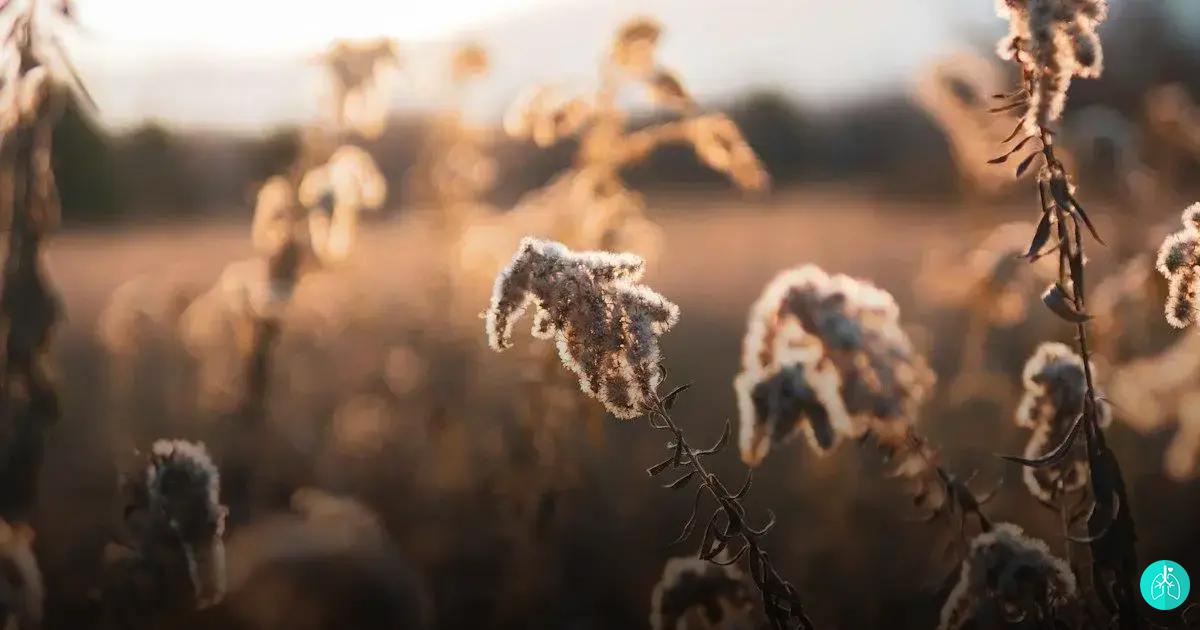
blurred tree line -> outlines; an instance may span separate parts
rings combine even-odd
[[[300,129],[283,127],[257,136],[227,136],[173,131],[154,122],[120,134],[108,133],[79,108],[69,108],[56,132],[55,164],[67,222],[90,222],[248,213],[259,182],[293,162],[300,142]],[[942,132],[900,89],[891,95],[831,110],[807,110],[777,92],[763,91],[715,107],[732,115],[771,173],[776,188],[835,182],[874,192],[918,198],[952,198],[959,193],[957,174]],[[1124,27],[1106,34],[1106,72],[1101,80],[1078,82],[1072,92],[1072,111],[1100,103],[1136,126],[1145,120],[1144,96],[1152,87],[1179,81],[1200,104],[1200,58],[1192,42],[1159,36],[1170,27],[1170,18],[1152,3],[1133,3],[1125,7]],[[544,184],[568,163],[576,148],[568,141],[545,151],[530,144],[499,138],[492,149],[502,170],[490,201],[507,208],[526,192]],[[626,174],[638,189],[728,187],[719,176],[699,164],[689,148],[680,146],[658,152]],[[405,200],[404,175],[415,162],[423,140],[423,121],[411,118],[394,121],[382,137],[365,145],[389,179],[393,199]],[[1178,181],[1164,182],[1188,193],[1200,187],[1200,164],[1193,156]],[[1147,158],[1156,147],[1140,147]],[[991,50],[981,39],[980,50]]]

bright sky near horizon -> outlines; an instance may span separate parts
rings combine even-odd
[[[402,40],[433,40],[481,24],[563,0],[207,0],[203,2],[186,2],[174,0],[80,0],[77,8],[80,21],[92,36],[121,43],[121,53],[134,54],[166,50],[189,53],[221,53],[244,56],[290,54],[321,48],[334,37],[359,38],[385,35]]]

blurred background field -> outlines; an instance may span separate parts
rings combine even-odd
[[[171,622],[199,627],[403,627],[414,609],[434,628],[645,628],[652,592],[668,559],[694,550],[667,546],[689,513],[688,497],[663,490],[644,473],[660,456],[662,438],[639,421],[616,421],[564,379],[545,384],[552,411],[539,423],[528,422],[529,388],[541,379],[528,333],[507,356],[488,351],[481,321],[495,275],[522,236],[500,228],[513,208],[573,163],[576,140],[544,147],[502,135],[501,114],[525,87],[557,79],[589,81],[614,29],[633,14],[653,15],[665,26],[660,55],[692,89],[702,111],[728,113],[771,176],[771,189],[742,195],[684,146],[667,148],[622,171],[662,241],[649,261],[646,283],[681,306],[681,322],[662,342],[670,383],[696,383],[678,402],[676,418],[699,443],[715,439],[738,412],[733,388],[749,306],[776,272],[804,263],[870,280],[896,296],[907,331],[939,377],[919,424],[951,469],[999,491],[987,510],[1062,549],[1059,518],[1027,495],[1018,469],[995,456],[1022,451],[1027,432],[1013,424],[1025,361],[1043,340],[1071,341],[1071,331],[1039,305],[1039,281],[1018,271],[1005,302],[978,302],[970,290],[991,280],[1001,254],[980,262],[979,246],[1007,222],[1027,240],[1039,215],[1028,182],[1010,182],[1011,164],[980,176],[976,122],[938,116],[938,102],[979,87],[983,62],[1004,90],[1015,81],[990,50],[1002,29],[989,2],[551,2],[504,8],[476,2],[460,11],[477,19],[392,32],[377,23],[406,16],[360,2],[320,29],[324,8],[263,3],[215,42],[223,22],[122,38],[133,20],[187,22],[146,2],[80,3],[79,67],[100,105],[98,115],[72,105],[55,131],[55,164],[64,224],[48,246],[47,265],[67,311],[53,351],[64,411],[49,435],[32,524],[47,589],[46,627],[83,628],[94,623],[107,546],[123,516],[122,475],[138,475],[141,451],[163,436],[205,441],[217,462],[253,460],[253,471],[222,469],[226,484],[242,484],[226,526],[231,595],[222,604]],[[275,351],[263,426],[248,431],[229,418],[243,375],[236,355],[208,373],[175,340],[180,312],[219,279],[226,264],[256,255],[248,228],[261,183],[302,159],[322,77],[315,55],[334,37],[396,35],[402,62],[382,133],[361,143],[387,181],[387,202],[361,219],[353,253],[341,264],[305,275],[293,294]],[[1107,73],[1073,89],[1062,136],[1086,204],[1111,246],[1089,250],[1096,285],[1155,249],[1200,189],[1200,9],[1191,1],[1116,0],[1104,31]],[[766,546],[822,628],[934,627],[956,565],[953,536],[912,522],[920,517],[875,451],[852,443],[821,459],[797,443],[777,449],[758,470],[750,508],[779,517]],[[1200,485],[1194,469],[1200,446],[1164,464],[1186,409],[1159,424],[1127,422],[1115,394],[1112,442],[1123,464],[1140,528],[1139,553],[1200,567]],[[495,177],[463,242],[443,247],[438,201],[418,178],[435,115],[453,110],[486,132]],[[1161,318],[1165,284],[1146,260],[1130,289],[1112,289],[1108,339],[1097,360],[1102,388],[1121,367],[1182,342]],[[282,552],[260,543],[271,515],[296,510],[292,491],[307,487],[359,501],[379,517],[384,535],[364,552],[303,564],[330,540],[362,535],[353,518],[314,529]],[[487,48],[490,70],[467,88],[443,90],[435,69],[463,41]],[[670,116],[635,98],[629,106],[634,129],[661,123]],[[746,468],[731,451],[714,464],[720,475],[739,480]],[[299,23],[286,39],[269,34]],[[951,76],[965,67],[969,86]]]

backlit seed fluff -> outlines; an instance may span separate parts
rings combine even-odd
[[[653,590],[651,605],[650,624],[652,630],[700,630],[704,629],[747,630],[764,627],[755,603],[758,597],[752,582],[734,565],[724,566],[693,557],[681,557],[668,560],[660,580]]]
[[[759,191],[766,189],[770,184],[770,176],[745,138],[735,122],[724,115],[716,114],[697,117],[689,120],[686,124],[686,133],[699,158],[710,167],[728,176],[736,185],[744,190]]]
[[[324,165],[315,168],[306,173],[299,186],[299,201],[307,210],[309,238],[313,252],[323,264],[333,264],[345,260],[349,255],[355,239],[360,211],[378,209],[384,204],[387,191],[386,180],[368,152],[356,146],[346,145],[338,148]]]
[[[1046,454],[1065,439],[1076,419],[1085,409],[1087,386],[1082,359],[1069,347],[1063,343],[1042,343],[1027,362],[1023,374],[1025,392],[1015,415],[1017,425],[1034,430],[1024,452],[1026,458],[1037,458]],[[1049,502],[1059,491],[1070,492],[1083,488],[1087,478],[1086,464],[1074,458],[1059,465],[1040,468],[1025,467],[1022,478],[1032,495]],[[1101,427],[1109,425],[1111,416],[1107,405],[1099,404],[1097,421]]]
[[[1023,622],[1031,627],[1053,627],[1054,612],[1068,604],[1076,596],[1076,581],[1069,565],[1052,554],[1045,542],[1026,536],[1019,526],[1002,523],[974,538],[962,565],[958,580],[941,611],[940,630],[1010,627]]]
[[[1032,79],[1032,91],[1026,125],[1031,134],[1060,117],[1065,103],[1066,95],[1073,77],[1097,78],[1102,72],[1102,51],[1097,29],[1107,17],[1107,0],[997,0],[997,13],[1010,22],[1009,33],[999,41],[998,52],[1002,58],[1017,61]]]
[[[655,20],[645,17],[639,17],[628,21],[619,28],[614,40],[610,54],[610,60],[616,68],[629,73],[639,75],[647,75],[653,71],[655,66],[654,57],[658,41],[661,36],[661,26]]]
[[[1200,262],[1200,203],[1195,203],[1186,209],[1182,214],[1183,229],[1165,238],[1158,254],[1157,269],[1169,281],[1169,291],[1165,306],[1165,316],[1168,323],[1177,328],[1184,328],[1196,322],[1199,304],[1197,298],[1197,275]]]
[[[523,94],[506,113],[503,124],[506,133],[515,138],[532,140],[539,147],[547,147],[577,132],[593,117],[594,109],[583,97],[571,96],[555,86],[540,86]]]
[[[652,397],[660,379],[658,337],[672,328],[679,318],[678,307],[647,287],[637,283],[643,273],[643,260],[635,255],[604,252],[573,252],[560,243],[526,236],[508,266],[496,277],[490,305],[485,317],[485,328],[491,348],[499,352],[511,346],[513,326],[530,305],[534,306],[533,335],[541,339],[555,339],[563,365],[578,376],[582,390],[599,401],[618,418],[634,418],[643,411],[645,402]]]
[[[225,554],[222,540],[227,509],[219,502],[219,474],[203,445],[181,440],[159,440],[153,444],[146,472],[146,484],[151,514],[164,520],[183,546],[191,579],[200,605],[210,605],[220,600],[225,592]]]
[[[805,433],[815,450],[826,453],[841,437],[858,438],[869,432],[888,444],[907,434],[936,377],[916,352],[899,324],[899,310],[891,295],[871,284],[842,275],[830,276],[816,266],[808,265],[781,273],[769,284],[751,310],[747,332],[743,342],[742,370],[733,383],[739,400],[741,455],[747,465],[757,465],[767,454],[772,444],[783,442],[799,432]]]

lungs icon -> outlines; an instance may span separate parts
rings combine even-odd
[[[1163,565],[1163,572],[1155,577],[1151,585],[1151,599],[1156,600],[1163,599],[1164,597],[1178,600],[1182,598],[1182,589],[1179,580],[1173,573],[1173,568]]]

